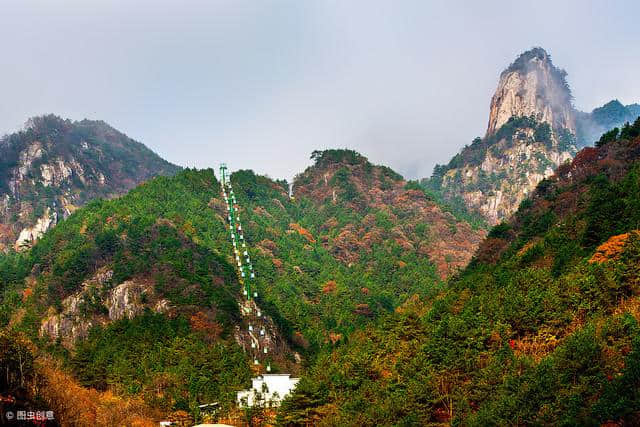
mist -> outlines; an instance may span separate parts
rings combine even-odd
[[[435,163],[446,163],[459,149],[486,131],[490,101],[500,74],[522,51],[538,45],[549,51],[556,66],[566,69],[576,108],[587,112],[617,97],[624,105],[640,101],[638,41],[640,6],[637,2],[539,1],[532,2],[372,1],[147,1],[24,1],[1,5],[3,52],[0,62],[0,92],[4,96],[0,113],[0,132],[13,132],[31,116],[52,112],[68,119],[102,119],[153,149],[169,161],[184,166],[203,168],[226,162],[232,169],[249,168],[276,178],[289,179],[306,168],[313,149],[353,148],[377,163],[388,165],[408,178],[429,176]]]

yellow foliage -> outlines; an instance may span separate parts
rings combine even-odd
[[[87,426],[105,425],[116,426],[136,426],[143,427],[156,425],[155,419],[159,414],[152,414],[150,409],[138,398],[123,399],[109,391],[102,392],[92,389],[82,387],[73,377],[62,370],[59,365],[52,358],[40,358],[37,363],[37,374],[42,377],[39,393],[47,404],[54,412],[57,419],[62,425]]]

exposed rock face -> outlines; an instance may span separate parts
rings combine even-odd
[[[40,329],[40,336],[46,335],[54,339],[60,339],[68,348],[78,340],[86,337],[90,328],[96,325],[103,325],[126,317],[131,319],[147,308],[157,312],[164,312],[169,310],[169,301],[156,298],[152,285],[132,280],[128,280],[111,288],[113,272],[107,269],[101,269],[90,279],[83,283],[80,291],[62,300],[62,311],[56,314],[51,308],[48,316],[43,319]]]
[[[15,250],[20,250],[25,247],[30,245],[38,239],[48,230],[56,224],[57,220],[57,212],[51,212],[50,207],[47,207],[44,216],[38,219],[34,226],[22,229],[14,246]]]
[[[491,102],[487,135],[493,134],[512,117],[533,116],[539,121],[548,123],[555,129],[568,129],[571,133],[576,134],[574,111],[571,101],[571,94],[565,80],[566,72],[558,69],[552,64],[551,59],[545,50],[541,48],[535,48],[520,55],[513,64],[501,74],[499,84]]]
[[[566,73],[553,65],[548,54],[542,48],[535,48],[522,54],[501,75],[497,90],[491,101],[489,121],[485,139],[476,138],[471,145],[467,146],[446,165],[436,166],[433,177],[424,184],[442,194],[445,199],[462,201],[470,210],[481,213],[492,226],[509,217],[544,178],[551,176],[556,168],[573,157],[577,151],[576,144],[576,113],[571,104],[571,94],[565,79]]]
[[[255,360],[262,360],[267,357],[276,362],[278,366],[286,370],[287,372],[300,373],[301,369],[301,356],[292,350],[271,317],[259,308],[254,300],[247,300],[241,297],[238,301],[243,321],[235,326],[234,331],[234,339],[239,346]],[[266,348],[268,353],[263,353]],[[293,361],[289,357],[293,355]]]
[[[456,196],[455,190],[459,191],[458,195],[462,197],[466,205],[479,212],[493,225],[510,216],[535,188],[540,181],[553,175],[555,169],[563,163],[571,160],[576,150],[572,147],[567,150],[558,150],[554,144],[550,149],[543,143],[538,142],[522,143],[517,142],[510,146],[503,140],[496,144],[495,149],[487,151],[486,156],[480,165],[467,164],[459,168],[451,169],[442,177],[442,188],[448,189]]]
[[[144,181],[156,175],[167,175],[175,173],[179,168],[163,160],[143,145],[129,138],[103,122],[85,120],[75,123],[52,115],[29,119],[24,130],[0,139],[0,251],[13,247],[18,250],[27,247],[61,219],[66,218],[79,206],[95,198],[108,198],[120,195]]]

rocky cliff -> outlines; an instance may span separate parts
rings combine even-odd
[[[3,137],[0,141],[0,250],[4,251],[12,247],[19,250],[29,246],[47,230],[69,215],[78,207],[95,198],[108,198],[122,194],[142,182],[156,175],[171,175],[180,168],[165,161],[142,144],[129,138],[104,122],[86,120],[74,122],[49,115],[30,119],[22,131]]]
[[[512,117],[534,116],[538,121],[548,123],[555,129],[566,129],[575,135],[576,131],[574,111],[571,101],[571,93],[565,79],[566,72],[554,66],[548,53],[543,48],[535,48],[522,54],[501,74],[498,87],[491,101],[487,135],[493,134]]]
[[[571,93],[565,79],[566,73],[554,66],[549,55],[541,48],[535,48],[522,54],[501,74],[497,89],[491,101],[488,126],[485,138],[476,138],[471,145],[467,146],[446,165],[436,166],[433,177],[423,183],[449,200],[464,204],[471,210],[481,213],[491,224],[495,224],[511,215],[542,179],[551,175],[558,166],[572,158],[576,151],[576,115],[571,103]]]

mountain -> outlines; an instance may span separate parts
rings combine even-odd
[[[539,122],[548,123],[553,129],[560,130],[565,129],[574,134],[576,130],[574,112],[571,93],[566,80],[566,72],[554,66],[548,53],[543,49],[538,47],[522,53],[510,66],[501,73],[498,87],[491,101],[487,135],[493,135],[513,117],[533,117]]]
[[[551,175],[554,169],[572,158],[576,151],[576,126],[574,110],[571,104],[571,93],[565,79],[566,73],[554,66],[549,55],[542,48],[535,48],[522,54],[501,74],[499,84],[491,102],[488,127],[485,138],[476,138],[470,145],[466,146],[446,165],[436,165],[431,179],[422,181],[424,185],[450,202],[460,204],[483,215],[492,225],[511,215],[541,180]]]
[[[640,115],[640,105],[636,104],[632,104],[625,106],[617,100],[613,100],[600,107],[596,108],[590,113],[577,112],[577,134],[578,140],[583,146],[590,145],[597,141],[601,134],[616,127],[622,127],[626,122],[633,123]]]
[[[349,342],[320,357],[278,413],[281,425],[529,425],[637,425],[640,421],[640,180],[640,118],[616,137],[580,151],[571,163],[564,164],[554,174],[541,182],[509,221],[495,226],[481,245],[473,261],[433,299],[412,298],[385,317],[350,337]]]
[[[638,111],[637,103],[626,107],[617,101],[613,101],[587,114],[574,109],[570,88],[566,80],[566,72],[553,65],[550,55],[543,49],[538,47],[522,53],[510,66],[501,73],[497,89],[491,100],[489,119],[485,138],[475,138],[471,144],[466,146],[445,165],[436,165],[432,177],[422,181],[422,185],[442,199],[453,205],[464,206],[471,212],[479,212],[492,226],[512,215],[540,181],[552,175],[554,170],[574,157],[578,148],[592,144],[603,132],[635,120]]]
[[[133,140],[101,121],[86,120],[73,122],[52,115],[29,118],[24,130],[4,137],[0,140],[0,251],[12,247],[19,249],[28,246],[60,220],[67,217],[78,207],[95,198],[110,198],[122,194],[144,181],[156,175],[173,175],[180,168],[162,159],[142,144]]]
[[[105,393],[113,393],[127,402],[140,402],[141,413],[188,411],[198,416],[197,404],[220,402],[224,413],[233,412],[234,391],[246,388],[251,373],[263,372],[269,362],[273,372],[302,373],[315,358],[348,340],[351,334],[394,310],[414,295],[430,299],[442,291],[443,279],[466,265],[486,232],[439,206],[415,183],[408,182],[388,167],[373,165],[363,156],[347,149],[313,152],[314,164],[295,178],[291,197],[288,182],[270,179],[245,170],[230,175],[249,253],[256,271],[254,304],[262,313],[270,342],[269,353],[254,364],[247,316],[228,231],[226,204],[213,170],[185,170],[172,177],[155,177],[119,198],[89,202],[45,234],[29,250],[0,256],[0,324],[35,345],[34,357],[37,374],[71,372],[65,381]],[[47,395],[54,387],[35,388],[42,400],[57,411],[69,412],[70,408],[61,408],[59,395]]]

